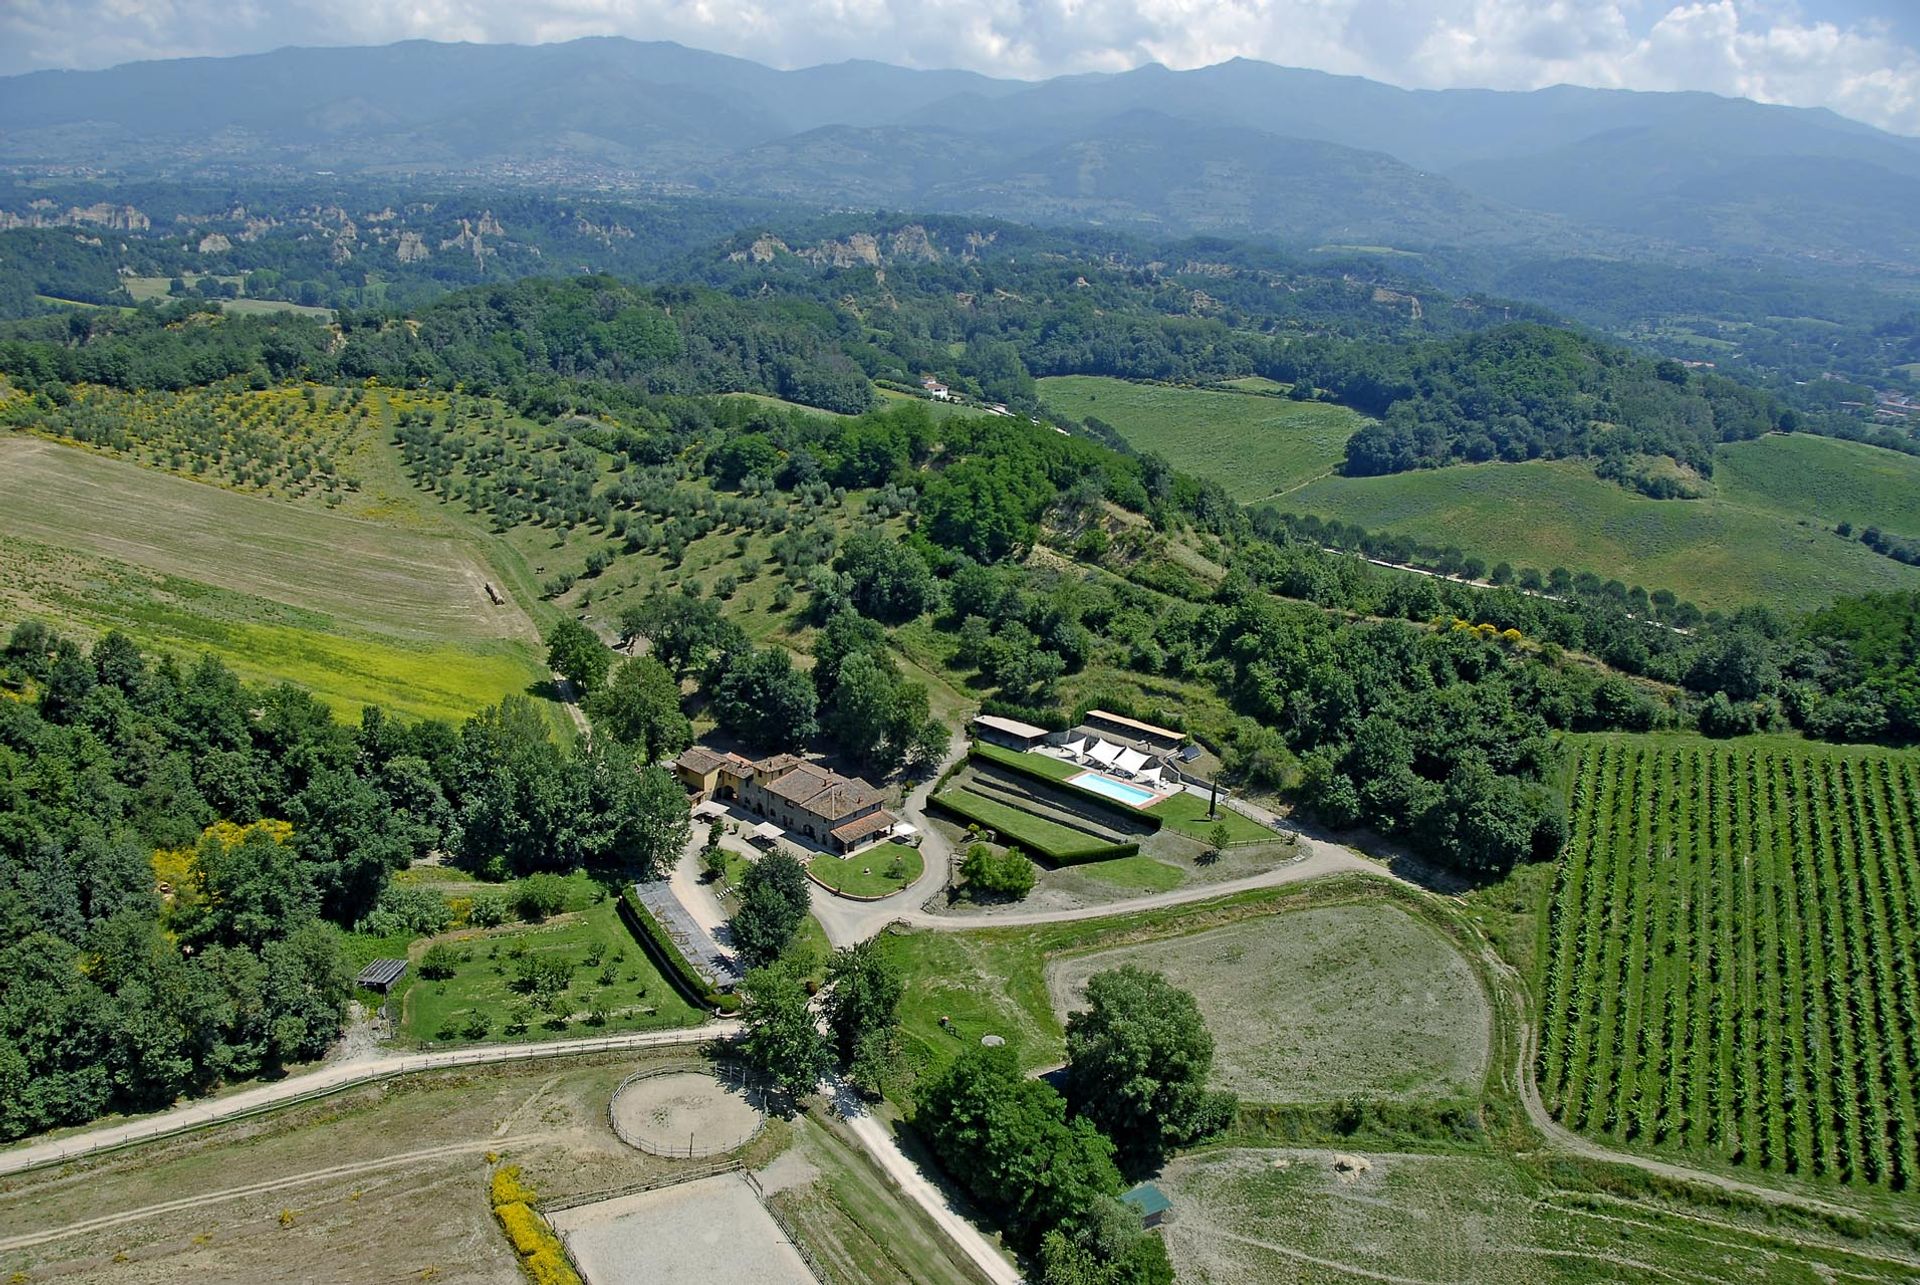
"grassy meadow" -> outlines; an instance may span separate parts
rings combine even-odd
[[[1715,485],[1724,501],[1755,509],[1771,508],[1795,518],[1810,517],[1830,528],[1846,520],[1861,530],[1870,525],[1908,537],[1920,537],[1920,458],[1864,444],[1797,434],[1771,436],[1721,447],[1716,458]]]
[[[1139,384],[1111,378],[1072,376],[1039,381],[1047,405],[1076,419],[1094,415],[1115,427],[1136,449],[1157,451],[1183,470],[1217,479],[1238,499],[1399,534],[1496,562],[1549,570],[1558,565],[1674,593],[1711,610],[1758,602],[1797,610],[1852,593],[1920,588],[1920,573],[1831,533],[1841,521],[1920,538],[1920,459],[1860,444],[1804,435],[1776,435],[1721,447],[1709,497],[1691,501],[1655,501],[1597,477],[1583,461],[1472,464],[1365,479],[1336,476],[1346,439],[1364,421],[1345,408],[1257,395],[1280,387],[1258,379],[1208,389]]]
[[[0,612],[12,620],[36,615],[91,634],[118,628],[145,644],[190,658],[211,651],[251,681],[288,680],[302,684],[349,717],[371,701],[414,716],[461,717],[506,695],[527,692],[546,678],[534,630],[521,611],[490,604],[481,585],[493,575],[468,542],[203,485],[137,465],[23,435],[0,437]]]
[[[1048,408],[1081,421],[1091,415],[1114,427],[1137,450],[1158,452],[1180,470],[1218,479],[1235,499],[1251,503],[1275,497],[1330,471],[1343,459],[1345,442],[1365,421],[1351,409],[1319,403],[1300,403],[1251,391],[1185,388],[1140,384],[1108,377],[1066,376],[1039,380],[1040,394]],[[1255,387],[1278,387],[1261,380]]]
[[[1667,588],[1705,608],[1730,608],[1752,602],[1803,610],[1851,593],[1920,588],[1920,572],[1836,536],[1812,513],[1784,508],[1781,498],[1795,465],[1755,455],[1716,480],[1716,495],[1700,500],[1653,500],[1598,478],[1579,460],[1478,464],[1368,478],[1328,477],[1304,487],[1276,507],[1296,513],[1312,513],[1442,546],[1453,545],[1492,564],[1501,560],[1546,571],[1560,565],[1651,588]],[[1800,438],[1794,448],[1824,463],[1851,444]],[[1753,472],[1771,476],[1771,495],[1749,489]],[[1864,526],[1875,520],[1869,505],[1851,519]]]

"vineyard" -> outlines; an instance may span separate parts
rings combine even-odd
[[[1637,1146],[1678,1151],[1774,1171],[1901,1190],[1913,1183],[1920,1145],[1920,758],[1769,743],[1750,745],[1618,738],[1588,740],[1573,765],[1573,832],[1554,884],[1540,960],[1541,1039],[1535,1070],[1546,1105],[1567,1127]]]

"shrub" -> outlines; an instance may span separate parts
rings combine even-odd
[[[520,1181],[521,1170],[516,1164],[498,1168],[492,1175],[490,1187],[490,1203],[497,1206],[514,1203],[530,1204],[537,1198],[535,1190]]]
[[[511,907],[506,896],[500,893],[484,893],[474,897],[468,913],[468,921],[473,927],[490,928],[506,923],[511,916]]]
[[[567,888],[565,879],[557,874],[544,872],[531,875],[520,881],[515,891],[516,906],[521,917],[530,922],[538,922],[558,913],[564,908]]]
[[[541,1248],[544,1242],[543,1229],[538,1218],[525,1203],[513,1202],[496,1207],[496,1214],[507,1233],[516,1251],[523,1256],[532,1254]]]
[[[390,883],[381,894],[377,907],[356,925],[358,931],[379,936],[430,935],[445,931],[452,923],[452,912],[444,898],[431,890]]]
[[[435,943],[424,952],[418,964],[418,973],[421,978],[429,980],[445,980],[454,976],[460,958],[454,948],[446,943]]]
[[[969,848],[961,867],[961,873],[970,890],[1016,899],[1024,898],[1033,888],[1037,878],[1033,865],[1017,847],[998,852],[985,843],[976,843]]]

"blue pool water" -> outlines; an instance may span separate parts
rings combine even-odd
[[[1100,773],[1088,771],[1071,778],[1069,783],[1136,808],[1143,807],[1156,799],[1157,795],[1153,791],[1112,778]]]

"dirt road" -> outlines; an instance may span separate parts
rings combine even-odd
[[[891,1131],[870,1112],[858,1096],[841,1078],[834,1076],[822,1082],[822,1088],[833,1100],[835,1109],[876,1162],[989,1279],[1001,1285],[1020,1285],[1023,1277],[990,1240],[956,1210],[948,1196],[905,1154]]]
[[[731,1038],[739,1032],[738,1022],[714,1022],[699,1027],[538,1044],[482,1046],[409,1055],[388,1054],[330,1065],[244,1090],[226,1097],[196,1101],[133,1120],[0,1151],[0,1174],[14,1173],[212,1125],[308,1097],[396,1075],[457,1067],[701,1043],[718,1038]]]

